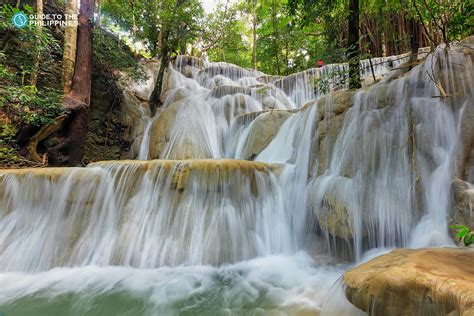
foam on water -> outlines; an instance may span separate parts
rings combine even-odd
[[[69,268],[56,268],[36,274],[14,273],[0,273],[0,306],[7,315],[23,315],[27,314],[42,315],[141,315],[291,315],[319,312],[323,303],[322,299],[334,282],[343,271],[343,267],[328,267],[322,266],[302,252],[291,256],[274,256],[259,258],[221,267],[201,266],[149,269],[136,269],[127,267],[111,266],[106,267],[88,266]]]

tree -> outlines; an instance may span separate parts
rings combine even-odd
[[[102,12],[110,17],[117,23],[128,31],[131,30],[132,36],[145,42],[151,55],[160,58],[160,68],[155,82],[155,86],[149,101],[151,111],[154,113],[160,104],[161,91],[163,84],[163,76],[172,55],[185,50],[187,43],[193,43],[194,39],[198,37],[200,30],[198,23],[203,14],[203,10],[201,4],[198,0],[108,0],[103,2]]]
[[[257,50],[256,46],[257,44],[257,16],[256,12],[257,8],[257,0],[252,0],[252,40],[253,38],[252,45],[252,57],[253,69],[256,70],[257,68],[257,58],[256,54]]]
[[[77,35],[77,26],[73,25],[73,23],[69,23],[65,26],[64,37],[63,66],[63,86],[64,94],[67,95],[71,90],[72,80],[74,72],[75,59],[76,55]],[[66,16],[72,16],[77,14],[78,4],[77,0],[66,0],[66,8],[65,12]],[[73,22],[69,20],[68,22]]]
[[[359,48],[359,43],[360,39],[359,34],[359,0],[349,0],[348,32],[347,55],[349,66],[349,89],[357,89],[361,87],[360,78]]]
[[[184,50],[187,41],[190,41],[197,36],[198,29],[196,23],[203,12],[201,4],[196,0],[163,0],[161,3],[161,8],[159,17],[160,21],[160,30],[158,43],[159,47],[160,66],[153,91],[150,97],[149,104],[152,115],[154,115],[161,102],[160,100],[163,84],[164,74],[169,62],[172,53],[176,54],[180,47]]]
[[[248,27],[246,18],[249,11],[249,1],[227,3],[224,5],[218,4],[213,12],[207,15],[201,23],[202,27],[201,37],[197,40],[202,46],[199,56],[206,55],[212,61],[222,61],[236,64],[242,67],[253,67],[253,60],[252,51],[250,30]]]
[[[35,22],[37,22],[36,27],[36,51],[35,51],[30,81],[30,86],[36,86],[37,82],[40,62],[41,52],[42,42],[41,44],[41,39],[43,27],[42,23],[43,21],[42,17],[43,13],[43,0],[36,0],[36,12],[39,19]]]
[[[88,111],[90,104],[91,85],[92,77],[92,62],[93,26],[94,0],[81,0],[78,18],[78,23],[76,61],[75,65],[71,91],[65,98],[64,102],[66,107],[71,110],[70,121],[66,140],[60,146],[67,146],[68,150],[68,166],[80,166],[84,157],[87,128]]]

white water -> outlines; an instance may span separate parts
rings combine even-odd
[[[384,82],[356,94],[352,105],[345,114],[343,125],[327,157],[320,157],[313,146],[318,135],[320,120],[331,115],[318,109],[316,101],[304,108],[305,103],[322,95],[311,82],[332,68],[344,69],[344,65],[328,65],[266,84],[263,74],[220,63],[207,65],[180,57],[171,71],[166,102],[154,118],[149,118],[142,137],[137,159],[176,159],[172,161],[160,161],[93,164],[86,168],[22,174],[0,173],[0,310],[10,315],[45,315],[62,314],[85,315],[293,315],[323,311],[327,315],[354,315],[355,311],[345,300],[340,284],[333,285],[348,266],[338,263],[341,242],[317,223],[322,211],[331,207],[328,195],[346,210],[350,237],[345,242],[349,258],[359,262],[385,248],[438,246],[452,244],[447,229],[447,211],[450,206],[450,189],[456,166],[456,155],[460,148],[461,119],[467,107],[471,107],[474,94],[471,76],[450,84],[460,71],[444,60],[441,48],[436,55],[447,75],[440,81],[452,98],[439,98],[439,90],[426,73],[437,66],[429,61],[397,80]],[[255,133],[263,133],[259,124],[271,114],[256,113],[267,110],[291,110],[262,149],[249,159],[262,163],[215,159],[224,158],[244,158]],[[453,51],[448,58],[464,65],[463,72],[472,73],[472,61]],[[165,115],[170,115],[169,129],[159,135],[165,141],[158,147],[155,133]],[[391,68],[374,61],[376,75],[381,76]],[[330,89],[339,90],[345,87],[334,84]],[[412,144],[410,121],[415,132]],[[363,75],[370,78],[372,72],[364,70]]]

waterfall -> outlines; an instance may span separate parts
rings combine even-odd
[[[448,232],[448,212],[452,206],[451,183],[462,168],[463,134],[467,115],[473,111],[474,88],[472,59],[459,46],[448,49],[439,46],[424,62],[410,70],[401,66],[409,57],[404,55],[361,61],[361,76],[367,82],[374,76],[380,81],[356,92],[347,90],[346,64],[327,65],[285,77],[272,76],[226,63],[208,63],[196,58],[178,56],[166,71],[164,102],[153,117],[141,108],[140,127],[133,131],[134,143],[129,160],[91,163],[85,168],[59,168],[0,170],[0,309],[9,315],[100,314],[135,315],[242,315],[319,313],[324,303],[327,312],[344,299],[339,287],[332,299],[326,300],[327,292],[346,268],[372,254],[396,247],[427,247],[453,244]],[[148,80],[133,93],[151,93],[152,80]],[[467,187],[472,208],[472,184]]]

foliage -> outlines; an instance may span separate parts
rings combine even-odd
[[[348,20],[349,15],[348,0],[272,0],[256,2],[249,0],[225,1],[217,6],[211,14],[203,15],[201,6],[193,0],[183,1],[183,6],[177,6],[178,0],[105,0],[103,11],[138,39],[144,41],[153,56],[159,51],[159,35],[164,25],[169,25],[172,35],[168,40],[175,43],[175,54],[181,53],[191,46],[193,50],[186,52],[198,56],[205,55],[212,61],[225,61],[245,67],[252,67],[252,15],[255,2],[257,18],[257,68],[267,73],[285,75],[316,66],[317,60],[323,60],[326,64],[331,63],[347,62]],[[385,52],[391,54],[403,53],[410,50],[410,35],[407,24],[409,20],[415,20],[420,27],[425,26],[424,32],[432,32],[426,36],[438,40],[434,45],[438,45],[443,39],[443,27],[448,41],[459,39],[470,34],[472,25],[473,4],[467,1],[421,0],[359,0],[361,34],[360,53],[380,56]],[[422,45],[427,45],[426,38]]]
[[[29,25],[22,29],[14,28],[9,22],[13,14],[20,10],[5,3],[0,13],[0,31],[9,32],[13,34],[12,38],[22,45],[19,47],[11,48],[0,53],[0,93],[0,110],[8,115],[12,124],[20,126],[25,125],[41,126],[49,122],[56,116],[64,112],[61,103],[61,92],[53,88],[33,87],[25,84],[26,80],[30,75],[32,68],[33,55],[39,46],[42,61],[41,68],[44,72],[49,72],[53,65],[57,63],[57,57],[61,52],[61,47],[59,42],[52,34],[51,30],[46,29],[40,35],[35,31],[34,26]],[[27,13],[32,13],[32,7],[26,6],[22,10]]]
[[[172,46],[175,54],[179,51],[184,51],[188,43],[193,43],[195,39],[199,36],[200,30],[199,22],[203,15],[203,10],[200,1],[196,0],[106,0],[103,4],[103,13],[115,23],[123,28],[131,36],[140,41],[144,42],[152,56],[156,55],[159,51],[159,34],[165,27],[169,34],[168,42],[173,42]]]
[[[0,32],[2,31],[11,34],[12,45],[17,47],[10,47],[10,53],[15,53],[12,51],[22,51],[15,56],[15,61],[19,68],[18,72],[21,76],[21,82],[24,83],[29,77],[33,69],[33,57],[39,49],[41,63],[39,73],[42,74],[49,73],[51,68],[55,68],[58,62],[61,58],[62,50],[60,41],[54,37],[52,29],[44,28],[42,33],[37,33],[34,25],[28,25],[21,29],[14,27],[10,22],[13,15],[20,10],[5,3],[0,12]],[[34,12],[30,6],[25,5],[22,11],[28,14]],[[45,77],[43,82],[48,81]]]
[[[96,28],[94,31],[93,54],[93,59],[94,71],[109,79],[117,79],[120,71],[126,72],[129,76],[135,80],[146,80],[146,75],[137,62],[133,58],[129,47],[123,44],[120,40],[116,38],[114,34],[110,33],[105,29],[101,28]]]
[[[11,161],[16,162],[20,159],[16,153],[16,148],[12,145],[12,140],[18,131],[17,127],[9,122],[9,121],[5,115],[0,115],[0,161]]]
[[[242,2],[224,6],[220,4],[216,7],[215,11],[207,15],[203,21],[203,27],[200,40],[202,48],[201,53],[205,52],[210,61],[222,61],[236,64],[242,67],[251,67],[252,63],[251,49],[251,31],[248,25],[248,17],[245,12],[248,9],[245,3]]]
[[[450,228],[457,231],[456,236],[465,246],[468,246],[474,243],[474,233],[471,229],[466,226],[460,225],[454,225],[448,227]]]
[[[53,120],[57,116],[66,112],[66,111],[62,106],[62,96],[59,90],[45,89],[38,91],[34,86],[19,86],[11,85],[9,86],[4,86],[0,88],[0,107],[4,109],[4,112],[11,114],[10,116],[14,117],[19,124],[24,124],[36,126],[41,126],[46,124]]]
[[[454,1],[432,0],[417,0],[412,2],[411,11],[415,11],[418,19],[426,26],[430,24],[434,24],[432,37],[438,33],[443,40],[449,42],[449,41],[458,40],[466,36],[470,35],[473,26],[474,4],[472,1]]]
[[[348,72],[338,67],[333,67],[335,68],[330,68],[327,72],[323,73],[319,78],[315,78],[314,84],[316,92],[320,94],[328,94],[334,87],[343,86],[348,80]]]

